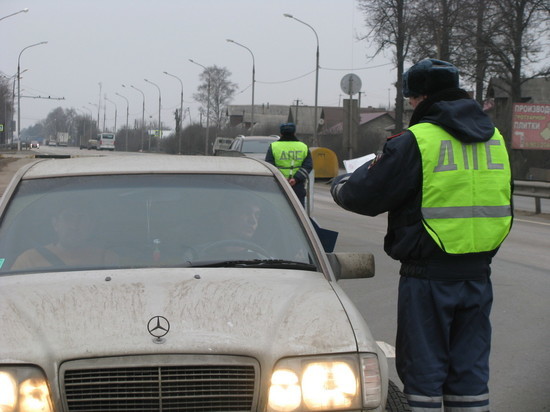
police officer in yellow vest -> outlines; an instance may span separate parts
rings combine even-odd
[[[313,167],[312,157],[306,144],[302,142],[295,136],[296,128],[295,123],[285,123],[280,126],[280,132],[281,136],[279,140],[271,144],[266,154],[265,160],[278,168],[289,182],[297,196],[303,206],[305,206],[306,188],[307,178]]]
[[[507,151],[502,136],[476,101],[472,100],[467,92],[459,88],[458,69],[450,63],[434,59],[425,59],[412,66],[403,76],[403,93],[414,109],[409,128],[404,132],[387,140],[382,154],[353,173],[336,178],[331,188],[334,200],[345,209],[371,217],[388,211],[388,225],[384,248],[388,255],[401,262],[398,302],[398,320],[396,344],[396,367],[404,386],[404,392],[413,411],[489,412],[488,378],[491,337],[491,324],[489,318],[492,303],[491,260],[509,232],[512,224],[511,193],[512,179]]]

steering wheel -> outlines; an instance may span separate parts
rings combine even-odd
[[[217,250],[226,247],[236,247],[245,249],[246,250],[233,252],[231,251],[224,251],[229,257],[233,254],[237,257],[240,253],[247,252],[252,252],[256,254],[258,258],[263,259],[270,259],[271,257],[268,251],[263,248],[255,243],[249,241],[238,239],[228,239],[226,240],[221,240],[212,242],[206,245],[202,249],[200,254],[204,256],[209,254]]]

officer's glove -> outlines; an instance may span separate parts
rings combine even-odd
[[[330,191],[334,201],[339,205],[343,207],[340,202],[339,197],[339,193],[344,184],[348,181],[351,175],[352,174],[343,174],[345,175],[341,175],[334,178]]]

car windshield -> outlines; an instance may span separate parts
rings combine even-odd
[[[242,153],[266,153],[271,143],[277,139],[271,140],[244,140],[242,146]]]
[[[276,180],[267,176],[178,174],[86,176],[36,179],[21,182],[1,221],[0,232],[0,274],[44,271],[90,270],[114,268],[202,266],[249,262],[317,265],[303,227]]]

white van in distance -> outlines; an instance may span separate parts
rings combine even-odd
[[[89,150],[93,149],[100,150],[108,150],[115,151],[115,133],[99,133],[96,139],[90,139],[88,142],[87,149]]]

